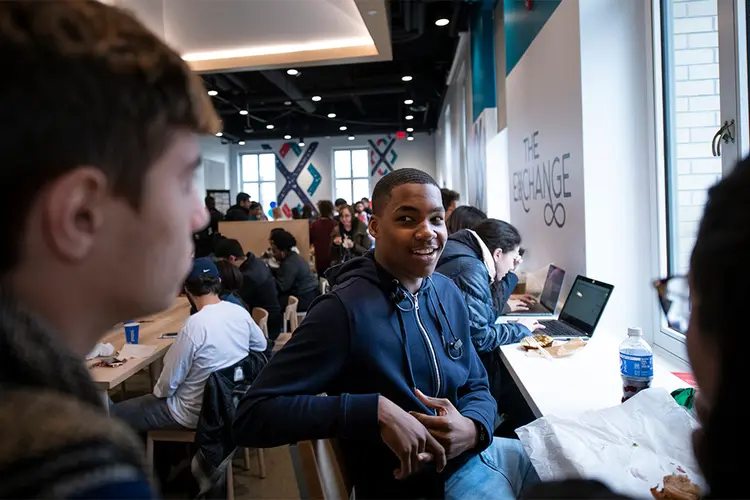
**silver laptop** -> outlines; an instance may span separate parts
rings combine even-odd
[[[565,275],[565,270],[550,264],[542,293],[539,301],[527,310],[509,313],[505,316],[551,316],[555,314]]]

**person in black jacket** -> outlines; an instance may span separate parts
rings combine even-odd
[[[306,311],[318,294],[318,281],[312,272],[309,263],[293,249],[296,245],[296,240],[293,235],[283,229],[277,228],[270,235],[271,252],[275,260],[279,263],[279,267],[273,271],[275,276],[279,297],[279,303],[283,306],[287,306],[289,297],[293,296],[299,298],[298,311]]]
[[[449,220],[451,216],[453,211],[456,209],[458,201],[460,200],[460,194],[453,190],[446,188],[441,188],[441,194],[443,206],[445,210],[445,214],[446,220]]]
[[[227,260],[239,268],[243,276],[242,285],[238,295],[251,311],[256,307],[264,308],[269,312],[268,327],[269,340],[273,341],[277,338],[281,331],[283,320],[282,311],[278,299],[278,294],[275,281],[268,266],[262,261],[249,252],[245,254],[240,243],[234,239],[223,239],[216,245],[216,258]]]
[[[468,315],[462,296],[448,278],[433,272],[446,238],[439,187],[427,173],[404,167],[382,178],[374,188],[371,230],[378,243],[374,251],[328,271],[333,290],[317,299],[288,343],[269,362],[238,406],[233,432],[241,446],[270,447],[311,439],[338,438],[345,461],[347,477],[354,485],[357,498],[430,498],[515,499],[537,475],[518,440],[492,439],[495,405],[487,388],[487,377],[470,340]]]
[[[250,212],[251,198],[247,193],[241,192],[236,195],[236,204],[229,208],[225,217],[225,221],[247,221],[250,217]]]
[[[210,256],[214,251],[216,243],[219,237],[219,224],[224,218],[223,214],[215,208],[215,199],[210,196],[205,196],[205,205],[210,217],[210,223],[201,231],[194,234],[195,252],[195,257],[198,258]]]

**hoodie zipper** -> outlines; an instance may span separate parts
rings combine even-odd
[[[435,349],[429,335],[424,327],[419,314],[418,293],[413,295],[415,302],[415,312],[418,325],[421,333],[425,340],[433,362],[437,383],[437,388],[435,397],[439,397],[441,389],[441,379]]]

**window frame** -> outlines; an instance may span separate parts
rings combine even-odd
[[[238,153],[238,170],[237,174],[238,178],[238,192],[248,192],[244,189],[246,184],[258,184],[258,198],[251,200],[260,203],[265,211],[269,210],[271,201],[276,201],[278,194],[276,183],[276,156],[274,152],[263,150],[258,151],[253,150],[249,151],[243,151]],[[267,181],[261,180],[260,171],[260,157],[264,155],[269,155],[273,157],[274,163],[274,177],[273,181]],[[245,181],[244,176],[243,156],[258,156],[257,166],[257,181]],[[274,199],[264,204],[262,197],[262,184],[273,184]]]
[[[652,266],[658,274],[650,278],[664,277],[669,274],[673,261],[673,243],[676,237],[675,229],[670,223],[671,214],[675,212],[679,197],[673,195],[676,185],[676,165],[670,165],[670,156],[672,149],[676,147],[676,138],[670,138],[669,131],[671,126],[672,104],[667,97],[672,93],[668,52],[671,48],[668,33],[670,19],[664,15],[666,3],[671,0],[652,0],[650,27],[647,31],[650,35],[651,72],[653,79],[651,91],[654,115],[652,136],[654,141],[651,145],[654,168],[652,195],[657,207],[652,234],[656,234],[656,262]],[[659,307],[655,291],[649,290],[653,294],[654,344],[683,360],[687,360],[686,340],[684,335],[670,328]]]
[[[670,148],[676,148],[676,137],[667,138],[671,125],[673,103],[666,98],[670,93],[669,62],[670,53],[670,19],[667,0],[651,0],[652,9],[648,9],[647,54],[652,58],[650,67],[653,77],[653,86],[649,88],[654,115],[653,144],[649,145],[653,154],[654,172],[652,193],[657,201],[657,208],[652,227],[657,238],[654,248],[656,252],[654,267],[658,277],[665,277],[673,270],[677,257],[672,244],[679,236],[669,224],[670,216],[679,207],[679,196],[671,196],[677,185],[673,180],[679,171],[677,165],[670,164]],[[738,125],[735,129],[736,144],[722,145],[722,177],[727,175],[737,161],[750,153],[750,138],[748,132],[748,101],[750,94],[747,83],[748,62],[747,46],[742,44],[742,40],[747,40],[748,14],[748,0],[732,0],[728,3],[721,0],[717,0],[717,26],[719,39],[720,123],[732,117]],[[668,327],[654,298],[654,306],[657,310],[654,323],[654,343],[669,352],[687,361],[684,335]]]
[[[354,195],[354,185],[352,181],[366,179],[368,187],[368,196],[369,198],[372,190],[369,160],[371,152],[370,146],[352,146],[350,147],[336,147],[331,149],[331,160],[332,184],[333,200],[341,198],[336,191],[336,182],[339,180],[349,180],[352,196]],[[368,162],[366,174],[366,177],[354,177],[353,175],[354,171],[352,161],[354,151],[362,151],[360,150],[366,151]],[[336,177],[336,165],[335,161],[336,153],[340,151],[345,151],[349,153],[350,161],[350,177]],[[353,206],[357,200],[351,199],[346,202]]]

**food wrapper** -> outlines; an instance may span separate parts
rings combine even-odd
[[[555,341],[552,346],[543,349],[553,358],[561,358],[571,356],[586,346],[586,342],[581,338],[576,338],[566,342]],[[529,349],[527,352],[527,356],[536,357],[546,357],[544,354],[535,349]]]
[[[705,492],[705,484],[694,459],[691,436],[698,424],[686,410],[677,404],[665,389],[653,388],[643,391],[619,406],[602,410],[587,412],[573,418],[544,417],[516,431],[542,481],[554,481],[579,478],[600,480],[620,494],[637,498],[652,498],[650,489],[660,484],[665,476],[675,473],[686,475]]]

